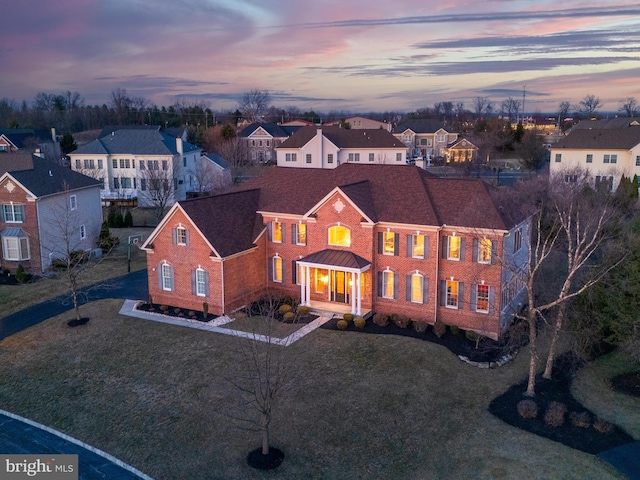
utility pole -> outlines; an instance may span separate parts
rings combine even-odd
[[[523,94],[522,111],[523,125],[524,127],[525,119],[525,99],[526,85],[523,85]]]

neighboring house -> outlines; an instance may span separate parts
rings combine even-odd
[[[446,162],[449,163],[472,162],[476,160],[478,156],[478,147],[472,143],[470,139],[462,138],[449,145],[444,152]]]
[[[56,136],[55,127],[50,130],[18,129],[0,129],[0,153],[7,153],[19,151],[27,152],[33,155],[38,150],[44,154],[51,160],[58,160],[61,155],[61,151],[59,142]]]
[[[331,127],[304,127],[299,130],[277,148],[277,165],[281,167],[316,168],[332,169],[344,163],[389,164],[399,164],[404,165],[406,160],[406,147],[385,129],[346,129],[335,126]]]
[[[391,132],[396,137],[406,146],[407,154],[410,158],[421,157],[426,160],[441,158],[445,158],[445,152],[448,146],[456,142],[458,138],[458,134],[449,132],[442,123],[436,120],[428,119],[409,119],[394,127]]]
[[[193,169],[188,171],[188,175],[189,183],[186,187],[189,189],[187,197],[196,197],[202,194],[209,194],[218,190],[223,189],[232,185],[233,181],[229,163],[225,159],[212,152],[201,156]]]
[[[640,175],[640,125],[634,122],[622,128],[601,128],[587,129],[583,128],[575,129],[568,135],[551,146],[550,170],[551,174],[563,174],[567,182],[578,181],[578,169],[588,171],[595,184],[605,183],[610,190],[616,189],[623,175],[632,179],[634,175]]]
[[[106,125],[101,131],[98,136],[98,138],[103,138],[118,130],[152,130],[159,131],[175,138],[181,138],[185,143],[188,139],[188,132],[186,128],[182,127],[171,127],[165,128],[159,125]]]
[[[380,128],[390,132],[392,128],[391,124],[386,122],[382,122],[364,117],[360,116],[351,116],[343,119],[325,123],[323,126],[338,126],[344,124],[348,124],[351,129],[375,129]]]
[[[103,184],[101,195],[104,203],[135,198],[140,206],[154,206],[158,195],[165,195],[169,197],[167,205],[186,198],[187,192],[197,191],[189,172],[194,170],[201,156],[201,149],[179,138],[162,132],[158,126],[153,128],[117,129],[94,141],[80,147],[69,154],[72,169],[100,180]]]
[[[249,125],[242,129],[239,134],[240,138],[244,139],[248,147],[251,161],[262,163],[272,161],[276,159],[275,150],[280,144],[286,140],[301,127],[295,121],[296,125],[282,125],[275,123],[261,123],[257,122]]]
[[[616,118],[597,120],[584,120],[579,122],[568,130],[567,134],[577,130],[581,130],[585,129],[589,130],[602,129],[621,129],[634,126],[640,126],[640,119],[631,117],[616,117]]]
[[[0,233],[2,248],[1,268],[14,272],[20,263],[29,272],[40,273],[49,267],[53,259],[66,257],[67,251],[81,250],[86,251],[96,248],[102,220],[100,193],[100,182],[40,157],[28,155],[7,164],[0,164],[0,200],[2,217],[0,223]]]
[[[529,225],[527,219],[507,220],[507,208],[495,203],[488,186],[480,180],[439,178],[414,166],[344,164],[334,169],[275,168],[228,193],[176,203],[141,247],[146,250],[150,294],[153,302],[201,311],[205,302],[214,314],[230,313],[268,292],[294,296],[310,307],[365,315],[371,312],[406,315],[415,320],[433,324],[436,320],[498,338],[510,322],[514,311],[522,307],[524,288],[505,265],[524,267],[528,254]]]

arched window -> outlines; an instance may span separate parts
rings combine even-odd
[[[346,227],[338,225],[339,226],[333,226],[329,228],[329,245],[338,246],[350,246],[351,240],[350,230]]]

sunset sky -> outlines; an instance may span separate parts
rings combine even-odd
[[[426,0],[169,0],[23,0],[5,3],[2,10],[3,26],[0,35],[0,98],[32,101],[37,92],[58,93],[78,91],[89,105],[107,103],[114,88],[124,88],[132,97],[142,97],[156,104],[168,106],[179,100],[204,102],[214,110],[235,109],[242,92],[255,88],[270,90],[273,104],[282,108],[292,105],[304,110],[361,112],[391,110],[410,111],[442,101],[462,102],[471,110],[473,96],[488,96],[496,105],[509,96],[521,98],[526,89],[525,112],[555,112],[560,101],[576,103],[587,94],[597,95],[603,103],[601,110],[616,111],[622,98],[634,97],[640,101],[640,6],[637,0],[561,0]]]

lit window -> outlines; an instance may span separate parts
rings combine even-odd
[[[70,198],[70,209],[72,210],[76,210],[77,206],[77,199],[76,195],[71,195]]]
[[[15,204],[11,203],[12,204],[4,204],[2,213],[4,222],[9,223],[23,223],[25,220],[25,212],[24,205]]]
[[[272,242],[278,243],[282,243],[283,241],[283,226],[281,222],[277,221],[273,221],[272,223],[271,221],[271,238]]]
[[[334,226],[329,228],[329,244],[335,246],[350,246],[351,242],[350,235],[350,230],[343,226]]]
[[[173,270],[171,266],[167,264],[162,264],[161,268],[162,278],[162,289],[166,291],[173,291]]]
[[[446,307],[451,308],[458,308],[459,298],[459,281],[447,280],[446,283]]]
[[[425,252],[424,235],[412,235],[411,246],[412,252],[411,256],[414,258],[425,258]]]
[[[391,299],[395,298],[395,289],[394,274],[391,270],[382,272],[382,297]]]
[[[273,269],[273,275],[272,280],[275,282],[283,282],[283,266],[282,257],[276,256],[272,258],[273,264],[272,263]]]
[[[295,243],[298,245],[306,245],[307,241],[307,233],[306,224],[294,224],[295,232]]]
[[[460,251],[461,243],[461,237],[455,236],[449,236],[448,239],[448,245],[447,258],[451,260],[460,260],[460,256],[461,250]]]
[[[425,279],[422,275],[415,273],[410,276],[410,286],[409,284],[410,292],[410,296],[409,301],[416,303],[424,303],[424,283]]]
[[[176,243],[179,245],[187,245],[187,231],[186,229],[182,227],[178,227],[176,230]]]
[[[480,239],[478,242],[478,263],[491,263],[492,244],[491,240],[487,239]]]
[[[196,295],[201,296],[206,296],[206,283],[207,285],[206,277],[206,273],[203,269],[199,268],[195,270],[195,285]]]
[[[30,260],[30,255],[29,242],[27,237],[9,236],[3,236],[2,239],[4,255],[4,259],[9,261]]]
[[[485,312],[489,312],[489,285],[477,285],[476,296],[476,311]]]
[[[394,255],[395,251],[395,233],[391,232],[383,232],[383,254],[388,255]]]

